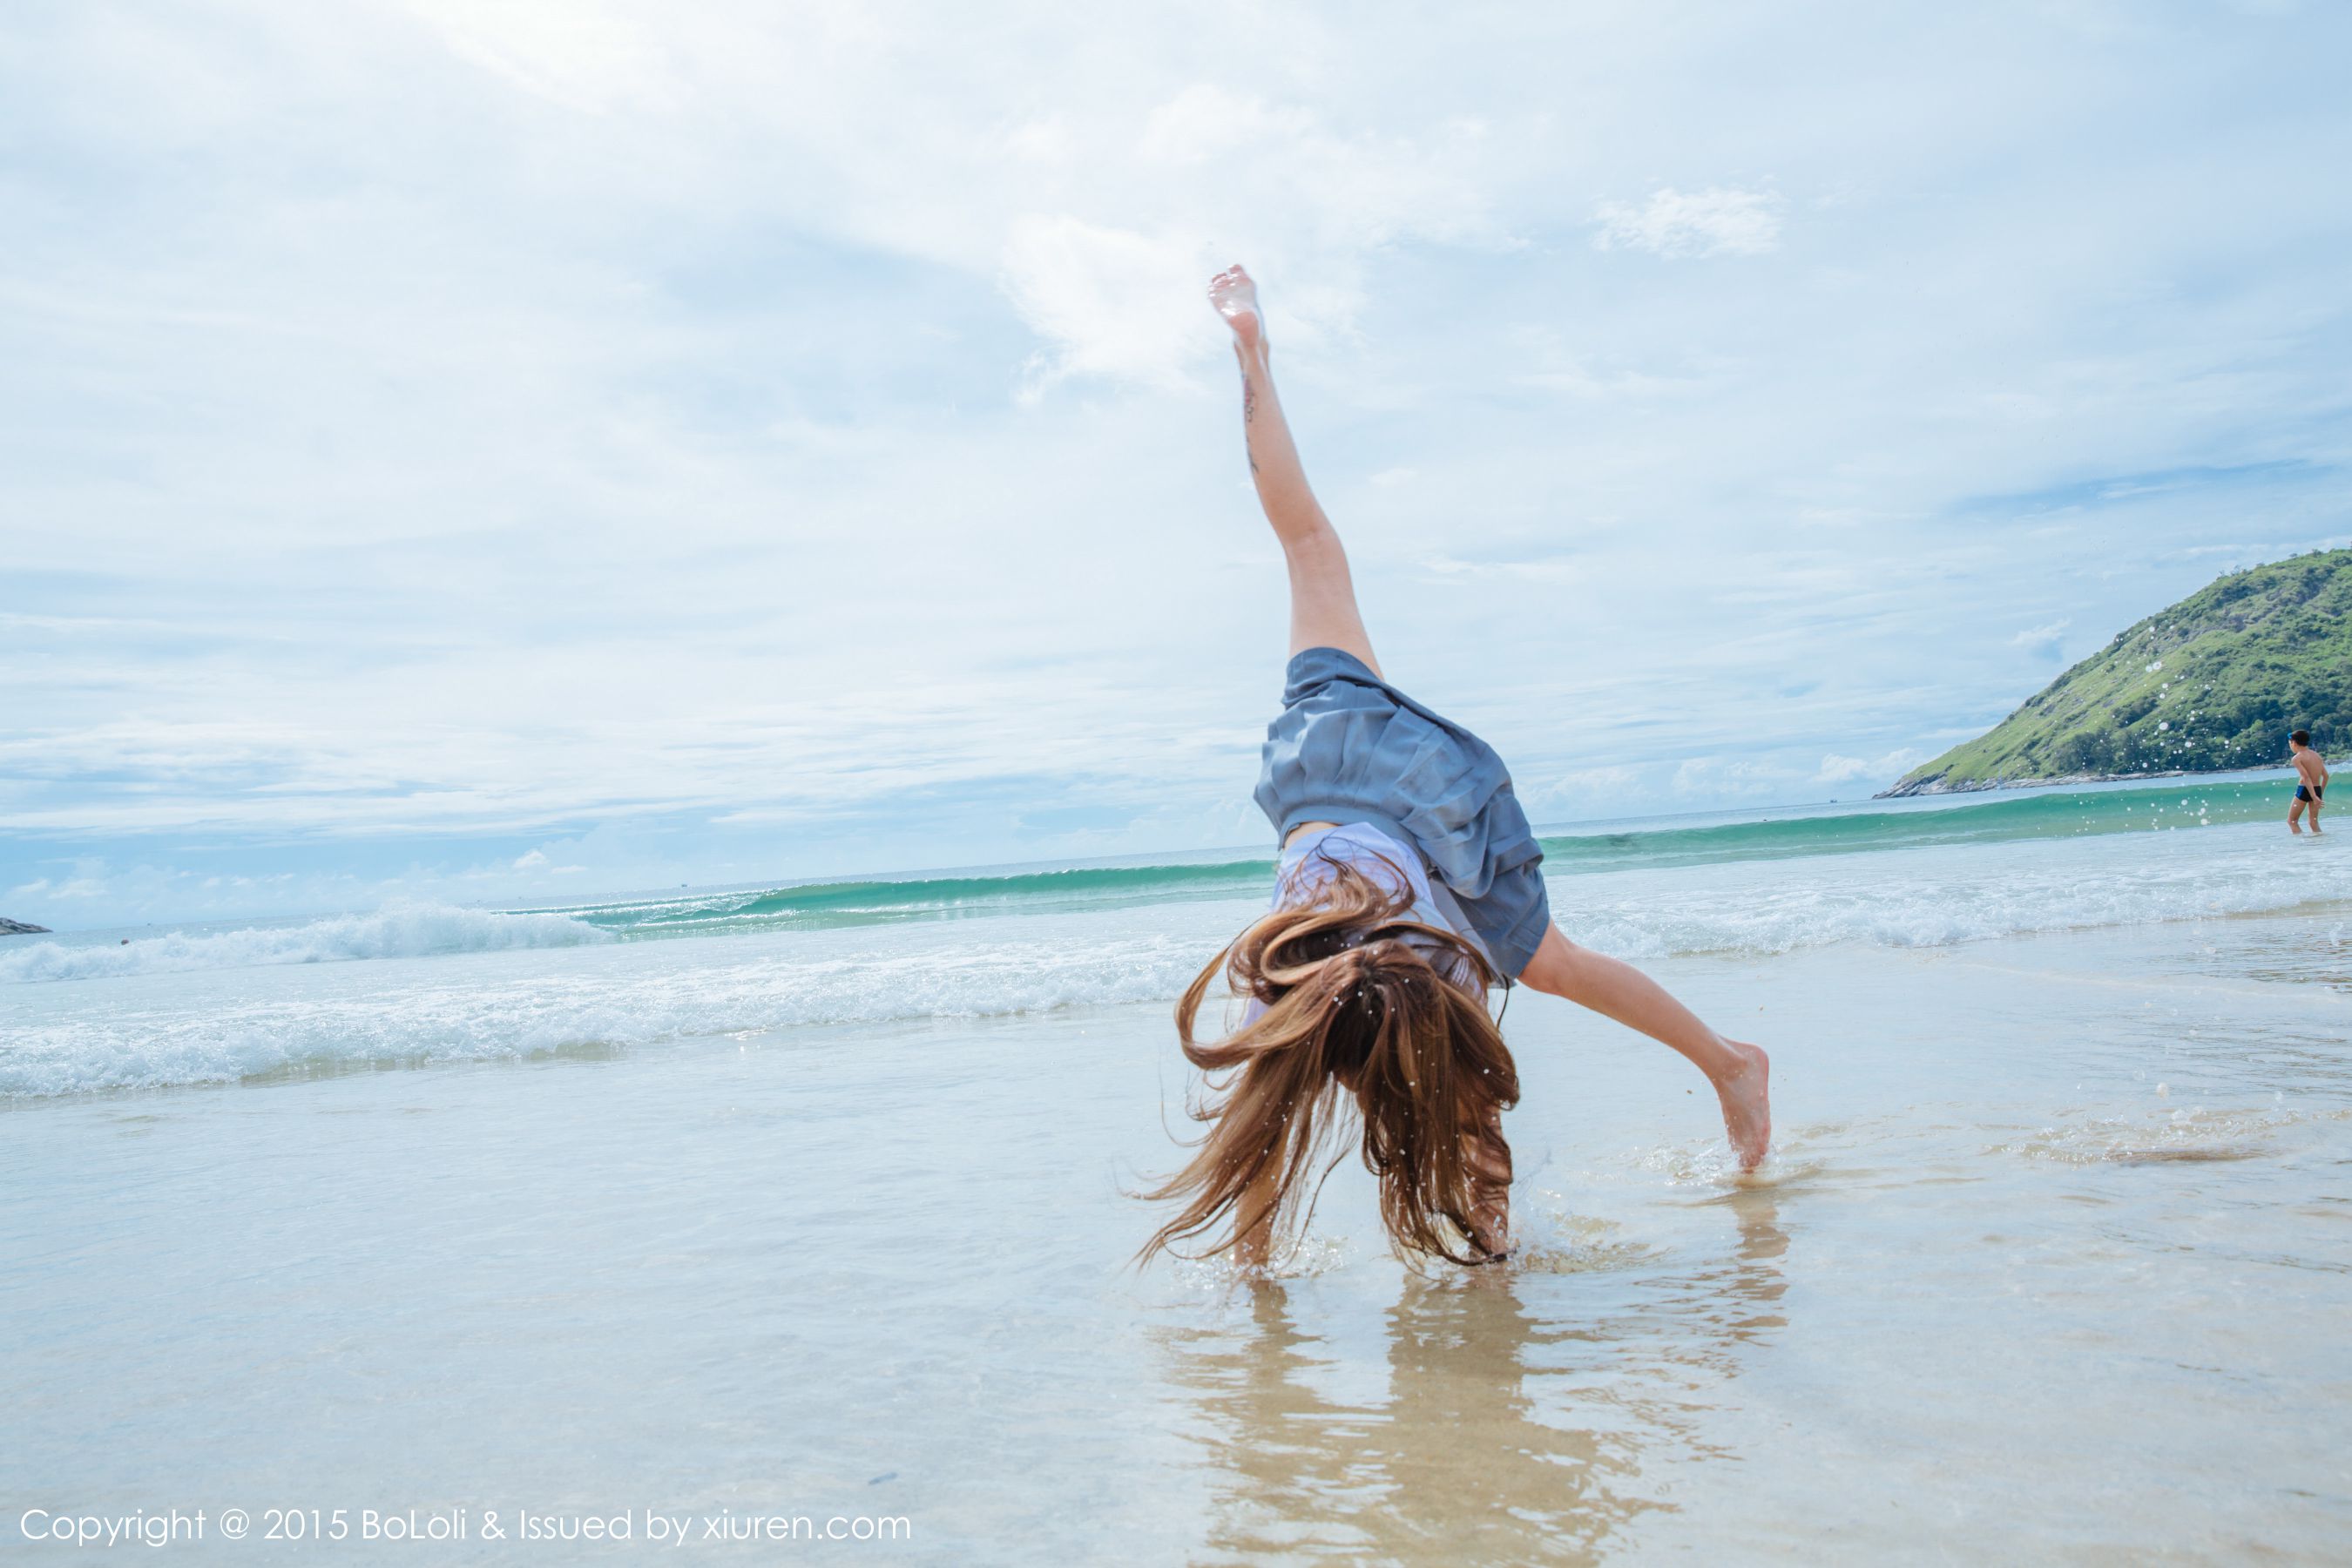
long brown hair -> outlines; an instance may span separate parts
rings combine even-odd
[[[1482,953],[1455,932],[1411,919],[1412,895],[1402,875],[1385,888],[1350,863],[1332,860],[1308,897],[1259,919],[1203,968],[1179,1002],[1175,1016],[1184,1057],[1212,1077],[1209,1097],[1191,1110],[1208,1128],[1186,1168],[1144,1197],[1184,1205],[1141,1249],[1139,1261],[1226,1228],[1206,1255],[1222,1254],[1256,1238],[1268,1249],[1305,1226],[1322,1180],[1346,1154],[1337,1131],[1349,1097],[1361,1120],[1361,1158],[1377,1179],[1383,1226],[1400,1251],[1476,1265],[1500,1257],[1511,1163],[1498,1119],[1519,1097],[1515,1064],[1483,998],[1495,974]],[[1221,974],[1235,994],[1264,1004],[1265,1012],[1223,1039],[1202,1043],[1193,1030],[1202,1002]]]

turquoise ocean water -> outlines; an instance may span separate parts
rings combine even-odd
[[[1541,832],[1547,878],[1889,851],[2207,826],[2276,818],[2280,791],[2275,781],[2235,778],[2226,782],[2169,782],[2158,787],[2084,790],[1792,809],[1686,823],[1671,818]],[[557,911],[618,936],[644,937],[783,928],[812,929],[866,921],[967,918],[1026,911],[1120,909],[1152,903],[1249,897],[1265,886],[1274,864],[1270,856],[1116,863],[843,880],[604,900],[557,907]]]
[[[12,939],[0,948],[0,1093],[17,1098],[442,1059],[625,1048],[652,1041],[918,1018],[998,1016],[1170,997],[1265,900],[1271,850],[620,895],[550,907],[493,909],[421,903],[310,918]],[[1780,953],[1843,942],[1927,948],[2022,932],[2336,906],[2347,892],[2328,843],[2290,841],[2279,822],[2286,790],[2275,775],[2221,777],[1571,826],[1541,835],[1556,916],[1572,938],[1625,956]]]

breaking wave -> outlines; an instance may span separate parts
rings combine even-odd
[[[565,947],[612,940],[611,933],[565,914],[541,912],[511,913],[417,902],[390,906],[372,913],[332,916],[297,925],[260,926],[209,932],[173,931],[133,939],[111,947],[47,942],[0,951],[0,984],[77,980],[188,971],[420,956],[529,948]]]

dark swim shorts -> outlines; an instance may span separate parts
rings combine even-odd
[[[1539,863],[1543,857],[1503,762],[1488,744],[1382,681],[1355,655],[1318,647],[1298,652],[1287,665],[1283,712],[1269,725],[1255,799],[1276,827],[1278,843],[1303,822],[1369,823],[1419,852],[1432,879],[1457,903],[1466,926],[1507,980],[1517,980],[1549,928],[1550,912]]]

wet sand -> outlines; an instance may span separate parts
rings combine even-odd
[[[1730,1178],[1701,1084],[1671,1055],[1556,1002],[1521,995],[1507,1017],[1528,1097],[1512,1120],[1526,1255],[1509,1270],[1416,1279],[1384,1254],[1360,1171],[1334,1178],[1312,1243],[1263,1285],[1202,1264],[1124,1270],[1149,1219],[1119,1189],[1171,1163],[1183,1081],[1160,1005],[959,1023],[783,1031],[753,1038],[13,1104],[0,1112],[0,1359],[14,1438],[0,1447],[1,1536],[25,1510],[341,1508],[904,1517],[910,1543],[788,1547],[792,1554],[947,1562],[1571,1562],[1691,1554],[1807,1561],[2341,1561],[2352,1497],[2352,932],[2326,914],[2182,922],[1906,951],[1854,948],[1655,966],[1717,1023],[1775,1049],[1781,1151],[1760,1181]],[[296,1554],[440,1562],[637,1556],[630,1543],[179,1547],[183,1561]],[[748,1560],[779,1549],[706,1544],[693,1553]]]

